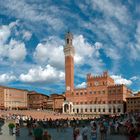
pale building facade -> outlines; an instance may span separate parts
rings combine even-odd
[[[0,89],[0,93],[1,107],[0,105],[1,109],[27,109],[27,97],[28,91],[26,90],[22,90],[14,88],[5,87],[1,86]]]

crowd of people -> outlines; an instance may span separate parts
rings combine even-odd
[[[10,119],[14,120],[15,124],[15,134],[16,136],[20,136],[20,131],[21,127],[27,127],[28,131],[28,135],[33,137],[34,139],[35,140],[52,140],[52,136],[49,134],[47,130],[51,129],[49,128],[56,129],[57,133],[62,132],[67,132],[67,128],[71,127],[73,131],[73,140],[96,140],[98,139],[103,140],[107,140],[108,136],[111,135],[125,135],[127,136],[129,140],[136,140],[140,133],[140,114],[124,114],[124,115],[109,117],[111,116],[103,116],[99,118],[90,118],[82,119],[76,118],[70,119],[66,118],[56,119],[52,120],[51,118],[45,118],[41,120],[34,119],[34,118],[30,116],[26,116],[22,115],[13,114],[11,115],[4,116],[5,121],[6,120]]]

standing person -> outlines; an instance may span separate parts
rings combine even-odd
[[[106,131],[105,127],[102,122],[100,125],[99,132],[100,130],[100,140],[105,140],[105,137]]]
[[[73,128],[73,140],[76,140],[77,133],[76,130],[78,128],[74,127]]]
[[[38,123],[37,125],[36,123],[36,126],[33,131],[34,140],[42,140],[43,134],[43,130]]]
[[[28,119],[27,122],[28,134],[30,137],[32,134],[32,124],[31,120]]]
[[[129,140],[136,140],[136,132],[134,131],[136,131],[133,124],[130,124],[130,127],[128,129],[129,136]]]
[[[15,130],[15,134],[16,136],[20,136],[20,126],[17,122]]]
[[[19,118],[17,117],[16,116],[15,123],[16,124],[21,124],[19,122]]]
[[[58,119],[56,121],[56,125],[57,133],[59,131],[60,127],[60,123]]]
[[[76,140],[83,140],[82,135],[81,136],[79,128],[76,128],[75,130],[76,136]]]
[[[43,135],[43,139],[41,140],[52,140],[51,136],[46,130]]]
[[[88,128],[84,125],[83,124],[82,133],[83,140],[88,140]]]
[[[91,130],[91,140],[97,140],[97,131],[96,127],[92,127]]]

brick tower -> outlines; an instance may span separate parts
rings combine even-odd
[[[65,61],[65,81],[66,91],[73,91],[74,87],[74,48],[72,44],[73,37],[72,33],[68,32],[65,37],[65,45],[64,49]]]

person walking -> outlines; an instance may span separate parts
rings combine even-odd
[[[130,127],[128,129],[129,136],[129,140],[136,140],[136,132],[135,128],[133,124],[130,124]]]
[[[28,119],[27,122],[28,134],[30,137],[32,134],[32,124],[31,120]]]
[[[83,140],[83,138],[81,134],[80,133],[80,129],[78,128],[75,129],[76,136],[76,140]]]
[[[17,122],[15,130],[15,134],[16,136],[20,136],[20,126]]]
[[[46,130],[43,135],[43,139],[41,140],[52,140],[51,136]]]
[[[106,131],[105,127],[102,122],[100,125],[99,132],[100,130],[100,140],[105,140],[105,137]]]
[[[38,123],[37,123],[33,131],[34,140],[42,140],[43,134],[43,130]]]
[[[94,127],[91,127],[91,140],[97,140],[97,131],[96,127],[92,126]]]
[[[82,133],[83,140],[88,140],[88,127],[84,125],[83,124]]]

